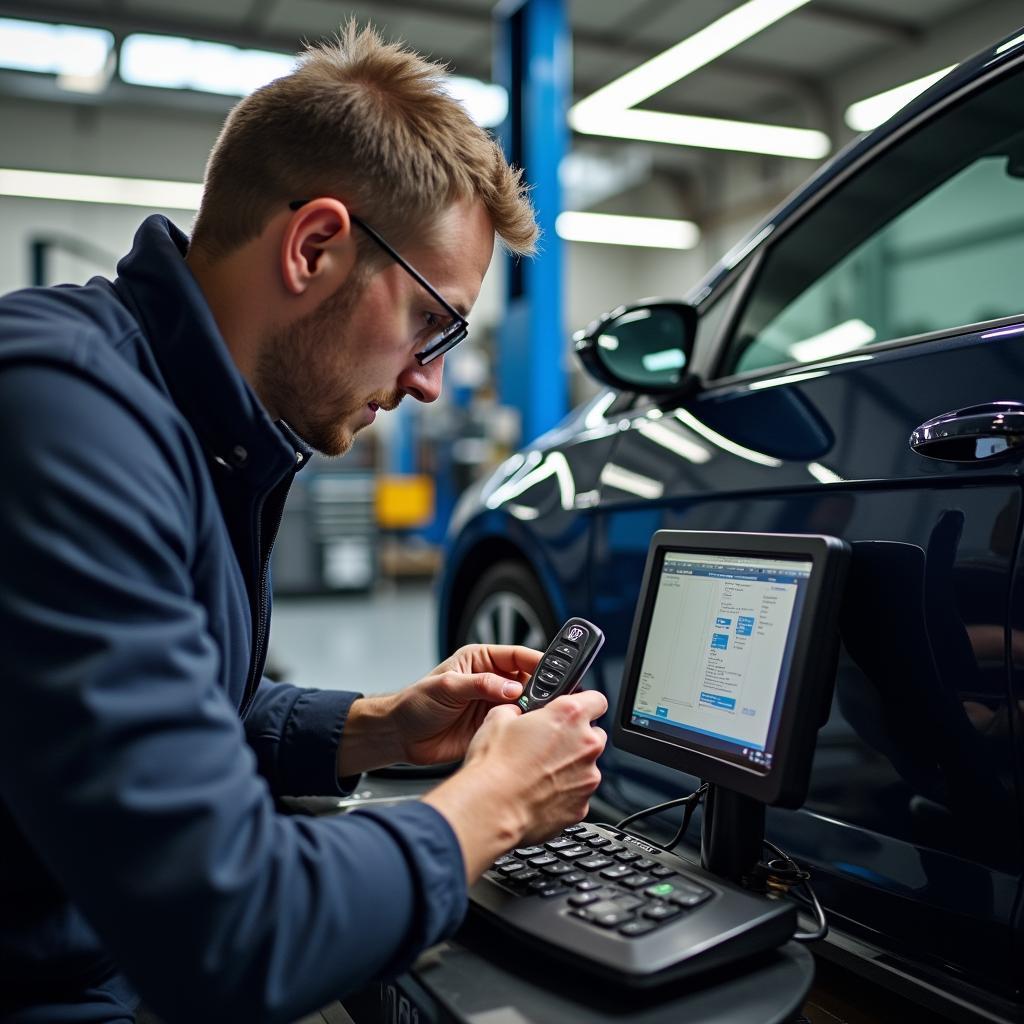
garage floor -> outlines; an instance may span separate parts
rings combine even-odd
[[[437,664],[435,638],[436,615],[434,595],[429,583],[381,581],[370,593],[302,598],[275,597],[271,630],[269,665],[274,676],[305,686],[329,689],[349,689],[368,694],[394,691],[422,677]]]

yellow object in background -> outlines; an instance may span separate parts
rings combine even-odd
[[[413,529],[427,525],[432,521],[435,513],[435,490],[432,478],[422,474],[384,475],[377,478],[375,505],[378,526],[383,529]]]

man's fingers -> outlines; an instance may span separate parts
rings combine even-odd
[[[543,652],[519,645],[480,645],[473,649],[473,663],[471,671],[491,671],[503,675],[514,675],[518,672],[525,672],[528,676],[533,673],[541,659]]]
[[[576,702],[581,705],[588,718],[592,722],[604,715],[608,709],[608,702],[604,694],[594,690],[581,690],[574,693],[558,699]]]
[[[499,718],[514,718],[520,716],[522,712],[518,705],[514,703],[507,703],[497,705],[490,709],[486,717],[487,720]]]
[[[523,685],[516,680],[489,672],[480,672],[473,674],[452,674],[448,680],[448,693],[454,698],[465,701],[482,700],[496,704],[516,700],[523,692]]]

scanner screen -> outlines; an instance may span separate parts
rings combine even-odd
[[[812,563],[808,560],[667,551],[662,561],[631,712],[631,723],[671,742],[710,753],[764,774],[771,769],[785,685]]]

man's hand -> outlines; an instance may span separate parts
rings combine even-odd
[[[393,695],[360,699],[353,703],[339,749],[338,774],[342,777],[400,761],[421,765],[444,763],[463,758],[478,728],[492,707],[516,701],[542,657],[542,652],[521,646],[465,645],[418,682]]]
[[[596,761],[607,741],[604,730],[590,724],[607,710],[607,699],[596,691],[583,691],[554,699],[550,705],[525,715],[515,706],[500,706],[490,712],[468,748],[463,768],[423,798],[445,816],[455,832],[462,849],[468,881],[475,881],[495,857],[520,843],[544,840],[565,826],[585,818],[591,796],[601,780]]]
[[[462,647],[423,679],[397,695],[393,714],[403,751],[403,760],[413,764],[438,764],[461,759],[491,708],[517,700],[542,657],[542,652],[519,646],[473,644]]]

